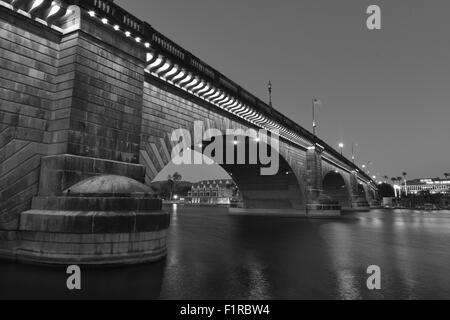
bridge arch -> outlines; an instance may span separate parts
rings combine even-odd
[[[322,184],[323,191],[325,195],[329,197],[333,200],[337,201],[342,208],[346,208],[351,207],[352,203],[350,184],[340,172],[336,170],[331,170],[326,173],[323,177]]]
[[[261,170],[264,166],[260,163],[254,164],[223,164],[220,166],[229,173],[239,188],[241,194],[244,202],[244,207],[251,209],[257,208],[272,209],[303,209],[305,204],[304,189],[296,171],[283,156],[272,149],[278,159],[278,169],[274,175],[265,175],[261,174]]]
[[[278,151],[265,141],[253,136],[246,135],[226,134],[227,129],[236,129],[248,134],[248,128],[239,126],[217,128],[223,135],[214,136],[200,142],[195,141],[195,125],[185,129],[191,139],[191,143],[183,152],[190,152],[191,165],[195,161],[193,149],[199,156],[202,152],[206,153],[206,158],[214,165],[218,165],[226,171],[238,186],[240,195],[243,201],[244,208],[251,209],[304,209],[306,202],[302,180],[302,171],[298,163],[289,154],[288,146],[280,142]],[[147,167],[146,183],[150,184],[153,179],[152,172],[157,174],[167,165],[174,162],[172,152],[178,145],[169,138],[162,138],[154,142],[150,140],[144,143],[141,152],[141,163]],[[222,162],[215,161],[214,157],[209,157],[206,151],[211,144],[219,138],[223,140]],[[263,153],[267,151],[267,155],[273,162],[276,158],[276,174],[262,174],[263,170],[275,165],[262,162],[259,156],[261,147],[265,149]],[[240,163],[237,156],[241,149],[245,151],[245,163]],[[250,150],[256,150],[258,155],[256,163],[251,161]],[[227,155],[232,148],[234,152],[234,161],[228,162]],[[203,125],[205,130],[212,127],[208,120],[204,120]]]

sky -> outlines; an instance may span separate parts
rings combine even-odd
[[[450,0],[398,0],[392,1],[338,0],[221,0],[115,0],[118,4],[141,19],[145,20],[158,30],[263,100],[268,101],[267,82],[272,81],[274,107],[307,129],[311,130],[311,99],[316,96],[324,103],[317,111],[318,135],[330,145],[336,147],[341,140],[345,145],[344,154],[351,158],[351,143],[357,144],[356,161],[360,164],[372,161],[371,173],[381,176],[400,176],[406,171],[409,178],[442,177],[444,172],[450,172],[450,47],[449,26]],[[366,26],[366,9],[371,3],[381,7],[382,30],[368,30]],[[189,168],[186,172],[195,176],[199,173],[210,175],[202,168]],[[168,168],[161,176],[165,176],[174,168]]]

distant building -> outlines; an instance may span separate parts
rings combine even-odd
[[[233,180],[229,179],[224,179],[220,180],[211,180],[201,181],[192,185],[191,189],[188,193],[187,202],[198,204],[218,204],[229,205],[234,197],[237,197],[237,189],[236,185]]]
[[[420,179],[410,180],[406,182],[406,189],[408,194],[416,194],[420,192],[427,191],[433,194],[440,193],[450,193],[450,179],[442,179],[436,178],[432,179],[428,178],[426,179]],[[401,191],[405,193],[405,186],[404,183],[401,187]]]

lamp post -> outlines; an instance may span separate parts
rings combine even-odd
[[[357,146],[358,148],[358,144],[354,143],[352,143],[352,162],[355,163],[355,150]]]
[[[407,173],[405,172],[402,173],[404,179],[405,193],[405,195],[408,195],[407,182]]]
[[[370,173],[369,169],[369,165],[373,164],[372,163],[371,161],[367,161],[367,163],[362,165],[362,168],[365,169],[367,168],[367,173]],[[365,171],[364,169],[363,171]]]
[[[269,81],[268,85],[267,89],[268,87],[269,97],[269,103],[270,107],[273,107],[272,102],[272,85],[271,81]]]
[[[312,109],[313,127],[313,132],[314,138],[316,135],[316,128],[317,126],[315,118],[315,107],[321,104],[321,101],[316,98],[315,97],[312,101]]]
[[[340,142],[342,143],[339,143],[340,153],[341,151],[341,157],[343,154],[344,143]]]

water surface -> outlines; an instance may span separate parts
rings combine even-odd
[[[229,216],[225,208],[199,208],[169,207],[172,213],[172,225],[170,230],[167,259],[158,263],[124,268],[82,270],[82,290],[78,292],[67,291],[65,269],[25,265],[0,261],[0,298],[55,298],[70,299],[74,298],[91,299],[95,298],[150,299],[433,299],[450,299],[450,212],[425,212],[401,210],[392,211],[384,210],[347,214],[343,218],[314,220],[268,217],[245,217]],[[382,273],[382,290],[372,292],[366,288],[367,267],[371,265],[379,265]]]

